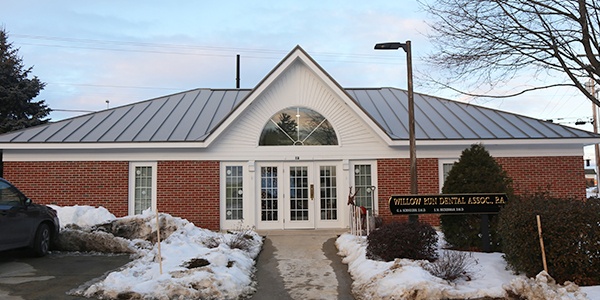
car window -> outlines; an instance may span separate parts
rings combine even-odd
[[[15,188],[6,182],[2,181],[0,181],[0,205],[18,205],[23,199],[24,201],[24,196]]]

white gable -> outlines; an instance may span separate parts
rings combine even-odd
[[[227,129],[219,133],[207,150],[211,153],[219,153],[222,159],[275,159],[279,160],[302,159],[325,159],[356,158],[362,153],[372,159],[374,152],[386,152],[391,151],[381,132],[375,132],[378,128],[367,122],[370,118],[358,115],[363,112],[356,108],[352,101],[346,101],[347,95],[324,74],[319,69],[311,68],[310,61],[298,58],[286,64],[284,69],[272,73],[277,76],[263,83],[266,87],[257,89],[259,93],[251,95],[252,99],[247,99],[244,108],[227,125]],[[264,127],[272,116],[282,110],[291,107],[303,107],[311,109],[323,115],[330,122],[337,134],[339,146],[258,146],[260,135]]]

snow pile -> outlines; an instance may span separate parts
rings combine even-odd
[[[477,263],[471,270],[470,280],[460,279],[451,283],[430,274],[426,269],[429,262],[404,259],[397,259],[392,262],[375,261],[366,258],[366,250],[367,242],[365,237],[359,237],[349,234],[343,234],[336,240],[336,244],[344,263],[348,264],[348,269],[354,281],[352,285],[353,293],[357,299],[454,299],[461,298],[465,299],[482,298],[509,298],[509,292],[533,299],[586,299],[585,294],[575,285],[571,284],[564,287],[554,284],[551,278],[540,275],[534,280],[530,280],[523,276],[516,276],[509,271],[501,253],[472,253],[474,259]],[[594,286],[586,292],[593,292]]]
[[[252,230],[243,230],[233,233],[223,234],[199,228],[186,220],[165,214],[159,215],[158,228],[156,214],[148,210],[141,215],[119,218],[111,217],[92,207],[54,207],[58,212],[65,229],[61,233],[60,246],[64,250],[66,241],[85,250],[76,251],[100,251],[132,253],[136,259],[120,269],[70,292],[74,295],[107,299],[234,299],[253,293],[255,290],[252,278],[256,258],[262,247],[262,238]],[[157,241],[157,228],[161,231],[160,255]],[[84,222],[81,217],[88,215]]]
[[[566,282],[564,286],[557,285],[554,280],[544,270],[537,275],[535,279],[525,278],[521,277],[513,279],[507,289],[514,294],[519,295],[523,298],[532,300],[559,299],[574,299],[581,300],[588,299],[585,294],[581,292],[578,286],[570,282]]]
[[[116,219],[116,217],[105,208],[101,207],[96,208],[91,206],[79,206],[79,205],[67,207],[61,207],[54,205],[47,205],[56,210],[60,221],[61,229],[71,224],[75,224],[80,227],[92,226],[93,225],[105,223]]]

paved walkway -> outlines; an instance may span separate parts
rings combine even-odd
[[[260,231],[261,235],[266,237],[263,247],[257,261],[257,291],[251,299],[264,300],[280,300],[291,299],[295,300],[316,299],[323,299],[354,300],[351,291],[351,279],[346,265],[342,263],[335,244],[338,235],[344,232],[339,230],[291,230],[279,231]]]

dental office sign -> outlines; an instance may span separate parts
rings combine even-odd
[[[392,195],[389,200],[389,206],[392,214],[463,214],[496,214],[500,211],[501,207],[507,203],[508,199],[506,194],[494,193],[486,193],[484,194],[451,194],[429,195]]]

